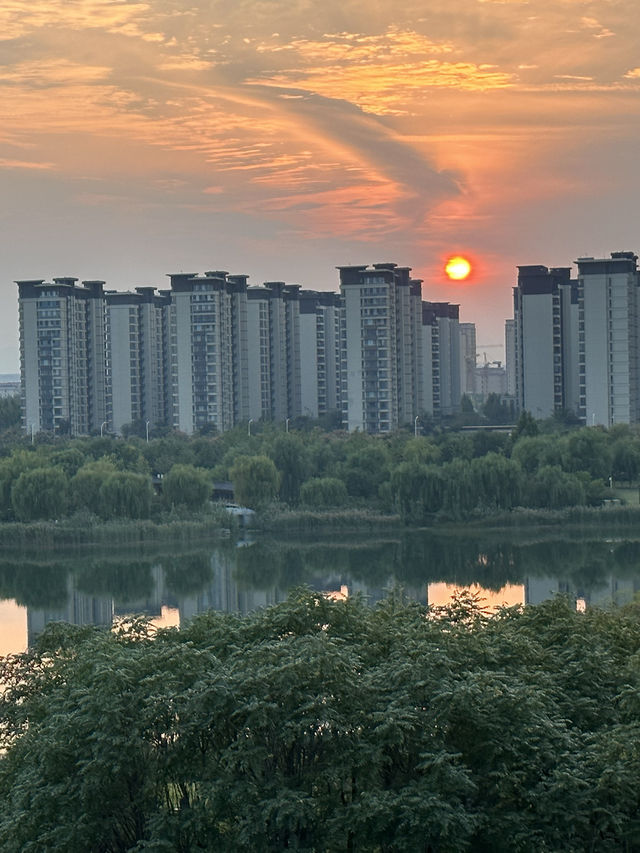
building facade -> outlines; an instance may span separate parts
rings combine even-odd
[[[563,411],[574,412],[584,424],[608,426],[618,423],[635,423],[640,421],[639,275],[636,255],[632,252],[613,252],[609,258],[582,257],[577,260],[578,276],[574,281],[569,268],[549,268],[542,266],[519,267],[518,285],[514,290],[513,342],[516,395],[520,409],[529,411],[535,418],[544,418]],[[508,376],[511,368],[509,326],[507,326],[507,358]]]
[[[579,352],[579,413],[585,424],[610,426],[616,423],[636,423],[640,418],[638,302],[638,285],[637,256],[632,252],[614,252],[609,259],[578,258]]]
[[[61,278],[19,282],[21,381],[24,429],[34,433],[44,431],[81,435],[106,432],[120,434],[132,425],[148,430],[161,425],[189,434],[210,430],[223,432],[240,423],[261,420],[287,423],[297,417],[316,418],[332,414],[349,429],[383,433],[415,424],[418,417],[448,415],[459,408],[461,381],[458,306],[421,301],[422,281],[411,277],[411,268],[382,262],[372,266],[340,267],[340,292],[318,292],[277,281],[249,287],[247,277],[219,270],[169,274],[170,288],[138,287],[129,292],[105,290],[104,282]]]
[[[562,410],[576,407],[575,384],[571,378],[578,373],[575,358],[575,333],[578,308],[575,283],[571,281],[571,268],[550,268],[540,265],[519,266],[518,282],[514,292],[515,369],[516,396],[519,408],[530,412],[534,418],[547,418]]]

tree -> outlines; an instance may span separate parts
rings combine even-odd
[[[82,466],[72,478],[70,482],[70,494],[72,507],[76,510],[85,510],[97,515],[102,514],[102,499],[100,490],[107,478],[118,472],[115,465],[107,459],[89,462]]]
[[[336,478],[328,477],[322,478],[312,478],[306,481],[302,486],[300,492],[300,497],[301,503],[314,509],[335,508],[343,506],[347,501],[348,497],[345,485],[342,481]]]
[[[149,476],[129,472],[117,472],[107,476],[99,490],[100,514],[105,518],[115,518],[136,519],[147,518],[149,514],[153,492]]]
[[[528,480],[525,492],[525,505],[532,507],[551,509],[557,509],[569,506],[583,505],[587,502],[584,487],[580,477],[564,472],[559,466],[542,466],[533,478]]]
[[[511,434],[512,442],[515,443],[522,437],[534,437],[538,435],[539,431],[538,424],[529,411],[524,410],[521,414],[515,428]]]
[[[242,456],[237,458],[230,471],[231,479],[233,483],[236,500],[241,504],[250,508],[257,509],[263,508],[275,499],[279,485],[279,478],[277,470],[272,460],[263,454],[256,456]]]
[[[192,510],[200,510],[210,498],[211,492],[211,478],[209,472],[191,465],[181,465],[177,464],[172,466],[168,473],[163,478],[162,488],[164,501],[169,506],[177,505]]]
[[[636,609],[579,613],[563,598],[535,607],[503,610],[490,619],[472,597],[463,596],[439,610],[403,602],[398,592],[371,608],[357,597],[334,603],[318,593],[296,592],[283,604],[246,616],[211,611],[192,620],[183,630],[157,630],[136,619],[112,631],[51,624],[30,652],[0,661],[0,848],[7,853],[30,851],[223,850],[228,852],[297,850],[426,853],[635,850],[640,840],[640,740],[637,662],[640,651],[640,623]]]
[[[16,518],[21,521],[31,521],[45,519],[51,519],[64,516],[67,508],[69,480],[61,468],[37,468],[22,473],[15,482],[11,490],[11,501]]]
[[[298,503],[300,496],[300,488],[307,475],[308,467],[307,456],[304,443],[298,435],[291,433],[284,433],[277,436],[272,444],[269,454],[277,469],[280,478],[279,495],[284,502],[294,505]]]
[[[389,478],[389,454],[384,444],[378,442],[374,439],[368,438],[361,444],[354,444],[341,467],[341,478],[345,483],[349,496],[373,499],[377,498],[379,487]]]
[[[513,408],[497,394],[492,392],[488,396],[482,407],[482,411],[485,417],[490,424],[504,424],[513,423]]]
[[[20,395],[16,394],[10,396],[0,397],[0,430],[6,430],[20,425],[21,419]]]

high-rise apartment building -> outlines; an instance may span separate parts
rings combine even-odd
[[[460,347],[458,306],[447,303],[423,303],[421,299],[421,281],[410,277],[411,268],[385,263],[371,266],[339,267],[341,292],[344,298],[346,350],[346,423],[349,430],[358,429],[374,433],[391,431],[403,425],[411,425],[419,415],[450,415],[460,409]]]
[[[399,367],[399,351],[397,335],[398,283],[395,264],[377,264],[373,266],[357,266],[339,267],[341,293],[344,299],[346,332],[346,409],[347,429],[374,433],[384,433],[396,429],[399,424],[399,373],[405,380],[408,373],[405,366]]]
[[[319,292],[302,290],[299,296],[299,317],[301,412],[303,416],[315,418],[333,411],[342,411],[341,374],[341,323],[343,311],[341,297],[333,292]]]
[[[459,411],[461,398],[460,377],[460,345],[459,322],[459,306],[447,303],[426,303],[433,310],[438,328],[438,351],[440,402],[440,415],[447,416],[454,414]]]
[[[471,395],[476,391],[475,382],[477,354],[476,333],[476,327],[474,323],[459,323],[460,347],[460,388],[461,394]]]
[[[248,365],[249,385],[249,413],[251,419],[281,421],[301,412],[299,380],[290,361],[299,350],[298,301],[298,288],[287,286],[284,282],[272,281],[258,287],[249,287],[247,293],[247,324],[249,347]]]
[[[136,421],[147,422],[151,428],[166,422],[165,317],[166,309],[170,302],[169,295],[157,296],[153,287],[138,287],[135,292],[104,291],[104,317],[106,352],[106,411],[104,425],[108,431],[120,434],[124,426]]]
[[[608,426],[618,423],[634,423],[640,419],[638,296],[639,280],[636,255],[632,252],[613,252],[610,258],[578,258],[579,352],[579,414],[588,425],[597,424]]]
[[[100,429],[106,414],[106,376],[104,343],[103,282],[86,282],[79,286],[76,278],[60,277],[48,283],[43,280],[18,281],[23,424],[27,432],[53,431],[77,435]]]
[[[236,316],[243,311],[242,301],[246,299],[246,290],[236,281],[228,285],[226,272],[210,271],[201,276],[182,273],[170,275],[171,291],[168,310],[167,330],[170,348],[169,407],[170,425],[188,434],[211,425],[221,433],[234,425],[237,411],[247,407],[245,402],[236,400],[236,394],[245,393],[245,388],[234,383],[234,350],[243,343],[234,340],[233,332],[243,328]],[[240,303],[236,305],[234,317],[233,302]]]
[[[164,425],[188,434],[212,428],[222,432],[241,422],[264,420],[283,422],[301,416],[315,418],[336,411],[347,428],[379,433],[414,423],[419,415],[447,415],[457,410],[460,398],[460,350],[458,306],[421,302],[421,281],[412,278],[410,268],[384,262],[372,266],[340,267],[340,293],[302,290],[300,286],[276,281],[249,288],[246,276],[220,271],[170,274],[170,288],[138,287],[128,292],[105,290],[104,282],[57,278],[48,284],[41,280],[19,282],[21,361],[24,427],[32,431],[67,431],[74,435],[105,431],[121,434],[128,424]]]
[[[563,410],[574,411],[585,424],[610,426],[616,423],[634,423],[640,420],[639,272],[634,252],[613,252],[609,258],[582,257],[577,260],[578,280],[572,280],[570,268],[519,267],[518,284],[514,291],[513,349],[515,357],[510,358],[510,340],[507,327],[507,367],[514,361],[516,391],[519,407],[537,418],[544,418]]]
[[[516,397],[516,354],[515,321],[512,317],[505,321],[505,356],[506,378],[506,394],[511,397]]]
[[[572,282],[570,268],[550,268],[540,265],[519,266],[518,284],[514,291],[516,397],[520,409],[529,411],[535,418],[546,418],[563,409],[577,408],[577,385],[576,336],[578,307],[576,284]]]

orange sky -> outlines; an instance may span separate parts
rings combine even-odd
[[[640,180],[637,161],[640,115],[640,21],[635,0],[388,0],[327,0],[313,4],[296,0],[194,0],[186,5],[157,0],[4,0],[0,8],[0,177],[3,201],[0,246],[5,278],[0,293],[0,372],[17,370],[15,278],[67,275],[103,279],[118,290],[145,284],[164,286],[167,271],[220,269],[249,274],[253,283],[276,278],[320,289],[337,289],[336,264],[396,260],[424,279],[424,298],[460,302],[462,320],[477,322],[479,344],[502,343],[517,263],[569,264],[578,256],[639,247],[634,206]],[[465,253],[477,261],[471,282],[454,284],[443,281],[442,262],[449,253]]]

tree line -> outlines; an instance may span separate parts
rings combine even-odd
[[[214,482],[232,482],[237,502],[258,510],[273,505],[319,510],[361,507],[399,514],[409,523],[422,523],[434,517],[464,519],[472,514],[523,507],[546,509],[598,505],[608,496],[611,483],[636,483],[640,474],[640,432],[631,426],[568,428],[560,423],[537,424],[525,413],[511,432],[441,430],[424,437],[407,430],[384,436],[315,429],[287,431],[275,424],[254,424],[252,431],[239,427],[221,435],[186,436],[175,433],[147,440],[139,437],[52,438],[45,436],[0,441],[0,520],[61,519],[77,513],[90,513],[103,519],[159,517],[169,511],[200,512],[208,507]],[[153,492],[152,475],[162,492],[161,498]]]
[[[283,604],[246,617],[215,612],[199,616],[181,630],[152,631],[146,622],[123,623],[113,631],[52,624],[31,651],[0,663],[0,848],[7,853],[41,850],[75,851],[279,851],[287,849],[336,853],[507,853],[633,851],[640,847],[640,738],[638,696],[639,617],[637,608],[578,613],[563,598],[537,607],[506,609],[489,619],[478,602],[464,597],[439,611],[401,602],[397,593],[372,609],[356,598],[334,603],[319,595],[300,591]]]

